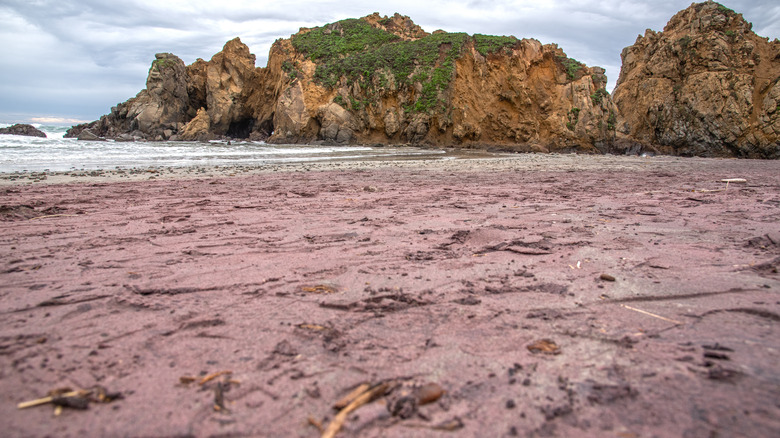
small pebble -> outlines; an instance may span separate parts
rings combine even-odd
[[[616,280],[614,276],[607,274],[603,273],[605,274],[601,274],[599,278],[602,280],[607,281],[613,282]]]

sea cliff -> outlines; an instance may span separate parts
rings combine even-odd
[[[290,38],[277,40],[271,47],[267,67],[255,67],[255,55],[236,37],[208,61],[199,59],[188,67],[174,54],[158,53],[149,70],[146,89],[94,122],[74,127],[67,136],[95,136],[127,140],[206,140],[220,138],[246,138],[274,143],[405,144],[543,152],[624,153],[651,152],[684,155],[778,158],[780,125],[780,44],[757,36],[740,15],[714,2],[694,4],[674,16],[662,33],[649,30],[622,53],[623,65],[614,98],[606,89],[605,69],[577,62],[556,45],[518,37],[424,31],[408,17],[371,15],[301,30]]]

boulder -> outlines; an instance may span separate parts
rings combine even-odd
[[[79,134],[77,138],[78,140],[87,141],[104,141],[105,139],[100,137],[93,132],[89,129],[83,129]]]
[[[192,141],[209,140],[215,137],[211,132],[211,125],[210,118],[205,108],[200,108],[197,113],[196,117],[194,118],[182,128],[179,138],[186,141]]]
[[[40,137],[47,138],[46,134],[33,126],[28,124],[16,124],[5,128],[0,128],[0,134],[16,135],[27,136]]]

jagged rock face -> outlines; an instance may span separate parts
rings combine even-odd
[[[511,146],[521,150],[543,151],[564,149],[596,153],[597,147],[609,142],[613,134],[615,109],[605,89],[606,79],[603,69],[576,64],[554,45],[545,46],[535,40],[521,40],[516,45],[505,48],[502,52],[484,55],[474,48],[458,60],[452,96],[452,136],[456,142],[493,144]],[[563,63],[570,63],[571,70],[567,70]]]
[[[182,60],[176,56],[168,53],[160,53],[155,55],[155,59],[149,71],[146,83],[146,89],[141,92],[134,103],[128,110],[127,117],[132,120],[130,129],[148,133],[174,129],[178,129],[180,123],[186,122],[186,111],[189,106],[189,96],[187,92],[186,67]]]
[[[672,18],[662,32],[648,31],[622,53],[623,65],[613,99],[619,110],[618,131],[622,137],[653,147],[664,153],[687,155],[780,158],[780,41],[771,42],[756,35],[742,16],[715,2],[692,4]]]
[[[622,53],[624,63],[613,100],[605,88],[607,81],[603,68],[586,66],[570,58],[555,45],[543,45],[535,40],[436,31],[429,35],[405,16],[382,17],[375,13],[361,19],[349,19],[310,29],[303,28],[289,39],[279,39],[272,45],[267,68],[254,68],[255,58],[238,38],[230,41],[209,62],[200,59],[188,67],[176,56],[159,53],[149,72],[147,88],[97,121],[72,128],[66,136],[74,137],[87,128],[97,136],[128,140],[139,139],[204,140],[222,137],[265,139],[275,143],[398,144],[409,143],[441,146],[488,147],[523,151],[640,152],[647,149],[668,154],[780,158],[780,44],[756,36],[741,16],[715,2],[696,4],[674,16],[662,33],[648,31]]]
[[[595,152],[612,141],[614,111],[602,69],[588,67],[567,57],[556,45],[543,45],[533,40],[442,32],[427,33],[405,16],[381,17],[375,13],[362,19],[349,19],[312,29],[303,29],[289,39],[280,39],[272,45],[267,68],[254,68],[255,57],[239,39],[231,40],[209,62],[199,60],[187,67],[175,56],[161,53],[151,68],[146,91],[113,109],[110,114],[91,124],[74,127],[68,135],[76,136],[86,127],[99,136],[126,139],[157,139],[204,140],[222,136],[263,139],[278,143],[409,143],[435,145],[494,146],[517,150],[578,150]]]
[[[246,105],[249,96],[254,90],[257,72],[254,66],[255,56],[249,53],[249,48],[237,38],[226,43],[222,51],[207,62],[200,59],[186,67],[181,59],[168,53],[157,54],[150,68],[146,86],[137,96],[112,108],[111,113],[92,123],[74,126],[65,137],[78,137],[81,132],[86,129],[101,137],[129,140],[179,140],[185,126],[192,122],[203,108],[208,116],[208,136],[194,128],[202,129],[204,125],[203,115],[187,132],[186,138],[210,139],[225,135],[244,138],[249,137],[254,121],[252,108]]]
[[[149,71],[145,88],[133,98],[112,108],[111,113],[94,122],[75,126],[66,133],[65,137],[79,137],[82,131],[88,130],[94,135],[106,138],[116,138],[125,140],[140,139],[161,140],[171,138],[190,118],[188,114],[190,102],[187,84],[188,77],[185,65],[181,59],[169,53],[157,53]]]
[[[206,98],[207,108],[211,121],[211,130],[218,135],[232,134],[237,137],[248,137],[253,124],[251,109],[246,107],[245,103],[254,86],[255,72],[255,55],[250,53],[248,47],[237,38],[226,43],[222,51],[213,56],[206,69]]]
[[[179,136],[181,140],[190,141],[200,140],[203,141],[215,138],[211,131],[211,120],[209,115],[205,108],[202,107],[198,110],[195,118],[194,118],[184,126],[180,132]]]
[[[5,128],[0,128],[0,134],[17,135],[26,136],[43,137],[47,137],[45,133],[39,130],[33,126],[28,124],[15,124]]]
[[[396,13],[391,17],[381,16],[376,12],[371,15],[361,18],[372,26],[383,30],[399,37],[404,40],[415,40],[430,35],[417,25],[407,16]]]
[[[590,68],[569,58],[556,45],[544,45],[534,40],[438,32],[429,35],[402,15],[381,18],[375,14],[359,20],[345,20],[319,28],[303,29],[289,40],[278,40],[270,50],[269,69],[280,68],[284,74],[275,77],[277,98],[273,119],[274,132],[269,141],[281,143],[324,141],[334,143],[410,143],[436,145],[493,146],[516,150],[574,150],[597,152],[612,142],[616,112],[608,93],[603,68]]]

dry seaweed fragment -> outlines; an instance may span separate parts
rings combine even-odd
[[[232,374],[232,371],[226,370],[222,371],[220,371],[206,375],[199,381],[199,385],[203,385],[208,382],[216,378],[224,375],[228,375]]]
[[[329,294],[337,292],[337,289],[333,287],[328,285],[320,284],[321,285],[309,286],[304,286],[300,289],[304,292],[320,294]]]
[[[556,355],[561,353],[560,347],[553,341],[549,339],[542,339],[535,341],[528,345],[527,348],[531,353],[539,353],[552,355]]]
[[[333,408],[340,410],[325,430],[309,417],[309,423],[320,429],[323,438],[332,438],[339,432],[350,413],[362,406],[387,395],[387,408],[393,416],[406,419],[418,414],[418,407],[438,400],[446,392],[441,386],[435,383],[429,383],[421,385],[413,385],[409,382],[403,383],[409,378],[396,378],[373,384],[365,382],[358,385],[346,395],[333,404]]]
[[[59,388],[49,391],[46,397],[20,403],[16,406],[19,410],[46,404],[51,404],[58,408],[64,407],[82,410],[88,409],[89,403],[93,402],[98,403],[108,403],[123,398],[123,394],[116,392],[109,392],[102,386],[96,385],[92,389],[86,390],[82,389],[78,390],[73,390],[70,388]]]
[[[179,378],[179,383],[186,386],[197,381],[198,385],[205,388],[208,383],[211,382],[219,377],[223,377],[213,387],[214,394],[213,407],[213,411],[229,413],[231,411],[226,407],[224,394],[230,390],[232,384],[240,384],[238,380],[231,379],[232,371],[228,370],[224,370],[208,374],[200,378],[186,375]]]
[[[333,406],[334,409],[340,410],[342,409],[351,403],[358,397],[368,390],[372,386],[368,383],[362,383],[356,387],[346,395],[337,401]]]
[[[423,405],[435,402],[444,395],[445,391],[441,386],[435,383],[427,383],[415,389],[414,395],[417,400],[419,405]]]
[[[437,425],[431,428],[435,430],[448,431],[455,431],[463,428],[464,426],[462,420],[458,417],[454,417],[453,419],[445,421]]]
[[[213,407],[214,411],[221,412],[231,412],[225,407],[224,400],[224,393],[229,387],[229,382],[224,383],[222,382],[218,382],[214,389],[214,400]]]
[[[329,424],[322,434],[322,438],[333,438],[341,429],[349,414],[360,407],[373,401],[386,393],[392,388],[391,383],[387,382],[383,382],[372,386],[360,394],[339,412]]]

